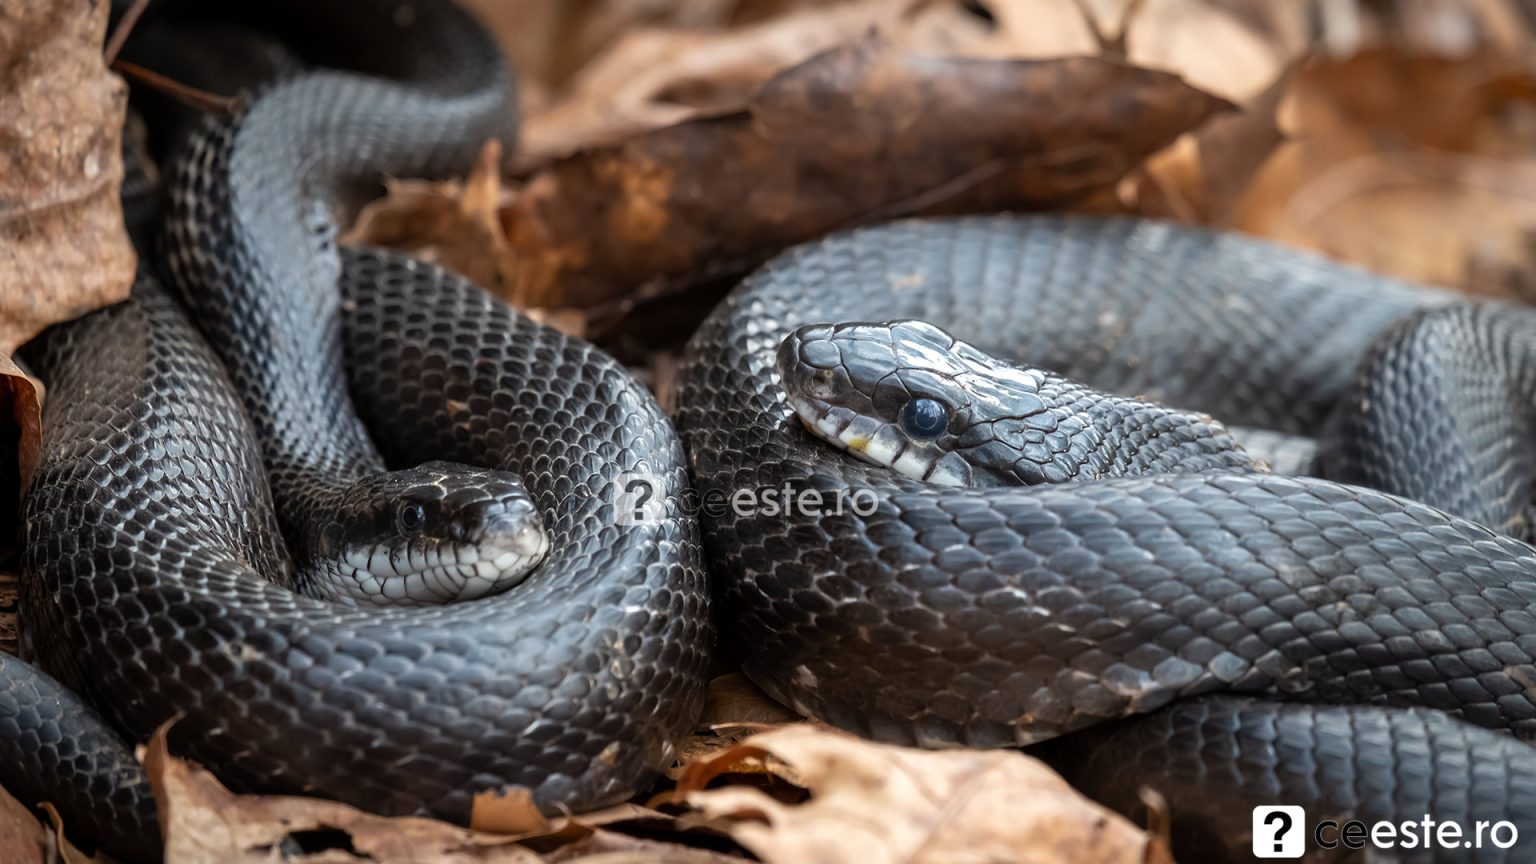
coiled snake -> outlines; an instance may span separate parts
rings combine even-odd
[[[130,302],[52,331],[28,355],[51,383],[42,465],[27,497],[26,616],[41,663],[107,715],[109,728],[56,682],[11,659],[0,661],[0,765],[22,768],[0,780],[23,797],[60,802],[70,823],[130,858],[155,854],[146,790],[117,730],[139,739],[176,712],[175,745],[241,787],[304,790],[395,813],[424,811],[463,820],[475,789],[527,784],[542,805],[583,807],[629,794],[696,714],[710,628],[695,528],[682,511],[683,452],[653,401],[619,366],[589,346],[527,321],[446,272],[381,251],[336,251],[322,203],[382,170],[429,175],[462,168],[478,135],[505,133],[494,48],[454,10],[420,0],[383,6],[308,3],[306,28],[344,23],[340,52],[371,77],[324,72],[263,90],[233,119],[211,123],[180,169],[169,214],[168,264],[206,338],[147,272]],[[1183,832],[1217,852],[1248,830],[1232,801],[1266,799],[1362,816],[1508,819],[1536,837],[1536,761],[1520,739],[1536,735],[1536,550],[1509,536],[1408,499],[1324,480],[1267,475],[1238,459],[1218,470],[1143,476],[1128,462],[1086,482],[1012,488],[942,488],[852,459],[813,437],[790,405],[775,357],[801,324],[922,318],[988,350],[1095,386],[1208,411],[1239,425],[1323,437],[1320,467],[1521,534],[1530,495],[1531,323],[1525,312],[1474,305],[1249,241],[1138,221],[998,218],[906,223],[840,235],[784,255],[742,285],[692,338],[676,419],[705,499],[781,489],[871,493],[870,511],[706,510],[706,542],[732,648],[752,678],[794,708],[875,737],[928,745],[1014,746],[1069,732],[1038,751],[1117,808],[1137,807],[1127,776],[1164,788]],[[345,496],[311,499],[310,458],[368,444],[336,408],[346,387],[383,459],[367,472],[443,459],[517,475],[549,532],[548,558],[513,590],[449,606],[361,608],[299,595],[284,585],[307,572],[298,533]],[[662,478],[663,519],[621,526],[610,486],[630,470]],[[1072,453],[1043,425],[1018,443]],[[363,565],[323,531],[313,548]],[[1132,427],[1152,406],[1110,400]],[[377,531],[399,530],[398,488]],[[1226,434],[1198,418],[1199,440]],[[936,429],[925,405],[912,428]]]
[[[1138,220],[996,217],[899,223],[834,236],[784,254],[740,285],[692,337],[676,415],[702,499],[734,502],[703,522],[723,631],[749,676],[786,705],[877,739],[921,745],[1017,746],[1068,733],[1040,751],[1090,793],[1135,813],[1142,783],[1163,791],[1174,817],[1176,846],[1201,860],[1247,860],[1253,803],[1305,804],[1313,818],[1511,820],[1525,839],[1536,835],[1536,751],[1507,734],[1536,738],[1536,549],[1506,535],[1404,498],[1320,479],[1274,476],[1234,462],[1207,419],[1100,395],[1042,373],[985,369],[986,358],[921,324],[830,329],[828,323],[920,319],[987,351],[1105,389],[1208,411],[1235,424],[1321,438],[1325,472],[1378,483],[1520,533],[1530,499],[1536,315],[1513,307],[1478,305],[1247,239]],[[1407,860],[1521,860],[1485,841],[1482,849],[1402,852]],[[934,482],[851,458],[821,437]],[[1007,472],[960,463],[993,461],[1006,449]],[[1148,453],[1124,459],[1126,440],[1140,438]],[[1148,718],[1102,727],[1100,723],[1168,707]],[[1151,475],[1181,460],[1199,471]]]
[[[522,317],[449,273],[381,251],[337,251],[325,206],[361,179],[465,170],[484,137],[508,131],[507,75],[491,38],[451,4],[422,2],[260,4],[246,11],[336,31],[321,46],[369,74],[315,71],[266,85],[231,117],[211,118],[181,158],[172,184],[166,234],[167,263],[207,341],[147,272],[130,301],[49,332],[27,355],[50,385],[41,465],[25,498],[25,618],[39,662],[136,741],[176,714],[172,745],[243,788],[314,792],[386,813],[424,812],[463,821],[477,790],[525,785],[544,808],[589,806],[629,796],[648,772],[665,765],[700,708],[710,625],[695,522],[680,511],[687,476],[678,439],[651,396],[606,354]],[[8,658],[0,667],[0,781],[22,798],[58,802],[69,824],[125,858],[154,858],[153,803],[121,738],[51,680]],[[526,551],[520,479],[548,534],[548,557],[512,591],[443,606],[370,608],[367,592],[392,575],[404,596],[433,586],[471,596],[505,553]],[[657,478],[661,519],[621,525],[613,479],[632,470]],[[366,593],[345,603],[316,599],[285,587],[306,572],[354,577]],[[348,388],[371,430],[381,462],[345,406]],[[405,483],[378,479],[384,463],[404,470]],[[430,459],[481,466],[412,469]]]

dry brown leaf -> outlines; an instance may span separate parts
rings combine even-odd
[[[415,864],[533,864],[537,862],[583,860],[598,854],[644,854],[685,864],[715,864],[732,858],[700,852],[680,843],[665,842],[657,836],[709,835],[719,844],[718,832],[678,824],[675,817],[631,803],[577,815],[549,819],[538,813],[525,789],[502,795],[480,795],[475,799],[473,822],[512,833],[463,828],[426,818],[377,816],[340,803],[314,798],[268,795],[237,795],[227,790],[211,773],[168,754],[163,726],[146,745],[142,757],[159,806],[168,864],[270,862],[283,850],[281,860],[301,864],[342,864],[348,862],[395,862]],[[642,841],[613,829],[623,826],[645,832],[650,839]]]
[[[534,802],[531,791],[523,786],[499,790],[487,790],[476,794],[472,801],[470,823],[471,829],[505,835],[525,835],[547,832],[552,824],[541,812]]]
[[[93,855],[88,855],[71,843],[66,835],[63,819],[51,802],[42,802],[41,806],[51,822],[52,834],[51,839],[59,861],[63,864],[113,864],[114,860],[104,852],[99,851]],[[0,845],[0,849],[6,848]]]
[[[624,803],[604,809],[538,821],[524,818],[525,830],[519,830],[515,820],[507,823],[507,837],[547,856],[547,860],[571,860],[586,855],[622,850],[633,852],[641,841],[631,834],[638,833],[646,836],[645,847],[648,851],[679,855],[692,851],[685,844],[688,840],[707,836],[718,844],[721,835],[709,829],[681,823],[675,816],[636,804]],[[679,842],[665,842],[666,837],[674,838]],[[477,800],[477,812],[482,807]],[[478,818],[487,818],[482,812]]]
[[[110,3],[54,3],[43,0],[0,0],[0,55],[7,59],[0,71],[0,287],[0,354],[7,354],[48,325],[125,298],[133,280],[136,260],[124,227],[118,196],[122,173],[120,139],[126,104],[126,87],[104,65],[101,54]]]
[[[824,53],[775,77],[743,112],[692,121],[560,161],[534,176],[505,212],[517,272],[515,296],[525,305],[590,307],[629,296],[638,284],[682,283],[741,271],[785,246],[844,227],[922,213],[985,212],[1060,206],[1112,186],[1146,156],[1229,105],[1168,75],[1089,58],[1036,62],[977,61],[914,56],[875,38]]]
[[[742,674],[738,672],[719,676],[711,680],[706,691],[705,709],[695,732],[680,744],[676,763],[667,773],[673,780],[682,777],[689,765],[707,759],[713,755],[769,728],[802,721],[799,715],[771,699]]]
[[[0,356],[0,419],[0,427],[14,431],[15,439],[13,444],[22,488],[29,482],[41,454],[41,408],[45,390],[42,382],[26,374],[7,357]],[[11,494],[11,490],[5,490],[6,494]]]
[[[1219,226],[1225,225],[1258,172],[1285,138],[1278,121],[1279,108],[1293,78],[1295,67],[1291,67],[1237,113],[1214,117],[1202,127],[1179,138],[1174,144],[1149,159],[1129,197],[1130,208],[1145,215]]]
[[[768,864],[848,861],[938,864],[942,862],[1122,862],[1142,864],[1161,852],[1160,844],[1119,816],[1083,798],[1041,763],[1015,751],[925,751],[871,743],[840,733],[798,724],[754,737],[746,746],[790,765],[811,797],[800,804],[783,803],[754,788],[735,786],[686,792],[687,801]],[[729,750],[716,758],[729,761],[740,755]]]
[[[370,862],[374,864],[534,864],[544,859],[507,837],[475,831],[424,818],[376,816],[336,802],[300,797],[233,794],[202,768],[168,755],[165,726],[148,741],[143,758],[159,808],[168,864],[232,864],[274,861],[284,843],[302,837],[335,839],[321,852],[283,856],[282,860],[294,862]]]
[[[774,73],[824,50],[856,40],[874,28],[887,40],[914,52],[990,59],[1036,59],[1098,53],[1099,47],[1077,4],[1089,0],[982,0],[994,22],[990,23],[954,0],[855,0],[843,3],[815,5],[735,30],[640,29],[627,32],[577,73],[564,93],[529,113],[519,165],[528,168],[582,149],[608,144],[702,114],[740,109]],[[1260,34],[1218,5],[1177,0],[1150,0],[1137,11],[1131,31],[1129,60],[1136,65],[1176,72],[1204,90],[1237,100],[1249,100],[1274,79],[1298,45]],[[1125,18],[1127,0],[1101,0],[1090,4],[1101,27]],[[1287,19],[1304,22],[1305,8],[1296,3]]]
[[[1325,168],[1295,191],[1263,229],[1272,238],[1314,249],[1374,271],[1425,283],[1457,287],[1478,294],[1495,293],[1504,286],[1481,284],[1475,277],[1503,263],[1517,264],[1521,271],[1531,265],[1527,234],[1536,227],[1536,158],[1519,162],[1435,153],[1370,155]]]
[[[0,788],[0,859],[10,864],[49,864],[53,859],[54,846],[49,831],[28,809],[2,788]]]
[[[608,832],[598,832],[550,854],[546,859],[550,862],[578,862],[582,864],[740,864],[749,859],[708,850],[649,840]]]
[[[704,727],[735,724],[781,724],[801,721],[799,715],[775,701],[738,671],[713,678],[707,687],[705,708],[699,724]]]
[[[391,246],[449,268],[496,294],[508,297],[513,266],[498,214],[503,198],[500,172],[502,152],[500,142],[487,141],[472,172],[463,183],[437,183],[415,180],[392,180],[387,183],[388,195],[363,207],[353,228],[341,240],[346,244]]]
[[[532,167],[578,150],[614,143],[642,132],[680,122],[698,114],[739,109],[763,83],[780,70],[877,27],[888,33],[919,0],[857,0],[847,3],[804,9],[744,28],[721,32],[672,29],[642,29],[629,32],[575,76],[563,97],[527,118],[518,164]]]
[[[0,558],[19,543],[20,507],[23,491],[35,468],[41,452],[41,406],[43,395],[43,384],[24,373],[8,358],[0,353]],[[0,650],[4,650],[5,634],[0,631]]]
[[[1234,224],[1243,230],[1322,251],[1331,256],[1404,278],[1495,294],[1510,280],[1479,284],[1487,272],[1518,271],[1530,267],[1529,233],[1536,228],[1536,126],[1519,120],[1536,118],[1536,70],[1528,59],[1486,53],[1460,60],[1407,55],[1385,47],[1340,61],[1318,60],[1298,74],[1281,115],[1290,140],[1265,164],[1235,208]]]
[[[824,54],[777,75],[742,112],[695,120],[562,160],[534,175],[501,214],[510,242],[484,237],[485,211],[468,208],[452,186],[397,182],[389,199],[375,204],[349,238],[427,252],[480,280],[523,309],[592,309],[631,300],[637,286],[683,284],[742,271],[784,247],[838,228],[922,213],[982,212],[1062,205],[1108,189],[1149,154],[1228,105],[1165,74],[1089,58],[1041,62],[974,61],[911,55],[875,37]],[[581,333],[582,321],[555,324]]]
[[[19,629],[16,611],[18,607],[19,581],[17,573],[7,567],[0,567],[0,652],[16,655],[20,654],[19,645]]]

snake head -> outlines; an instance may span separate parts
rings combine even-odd
[[[541,514],[517,475],[446,462],[430,462],[417,467],[362,477],[347,490],[335,516],[323,527],[318,547],[316,591],[330,597],[384,605],[427,605],[475,598],[516,585],[542,561],[550,545]]]
[[[958,371],[951,353],[956,340],[940,329],[918,320],[881,323],[814,324],[800,327],[782,341],[776,360],[790,406],[814,435],[865,460],[929,482],[945,485],[977,485],[975,466],[956,452],[971,412],[972,396],[955,377]]]
[[[920,321],[802,326],[782,342],[776,359],[789,405],[812,434],[863,459],[931,483],[968,486],[1035,485],[1155,472],[1252,469],[1252,462],[1226,430],[1208,417],[1095,390],[1041,369],[1016,364],[957,339],[936,326]]]

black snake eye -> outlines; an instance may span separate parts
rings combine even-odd
[[[421,530],[426,525],[427,515],[425,509],[420,503],[404,503],[399,509],[397,515],[397,523],[401,532],[407,534],[413,534]]]
[[[944,432],[948,425],[949,411],[945,406],[936,400],[925,398],[918,398],[910,401],[902,408],[899,419],[902,430],[912,438],[925,440],[935,438]]]

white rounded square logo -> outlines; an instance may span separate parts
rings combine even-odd
[[[1253,808],[1252,823],[1252,854],[1257,858],[1282,859],[1303,857],[1305,841],[1305,816],[1302,806],[1258,806]]]
[[[639,472],[625,472],[617,476],[611,483],[612,498],[615,509],[615,523],[622,526],[654,524],[661,521],[665,514],[666,490],[663,478],[659,475]]]

